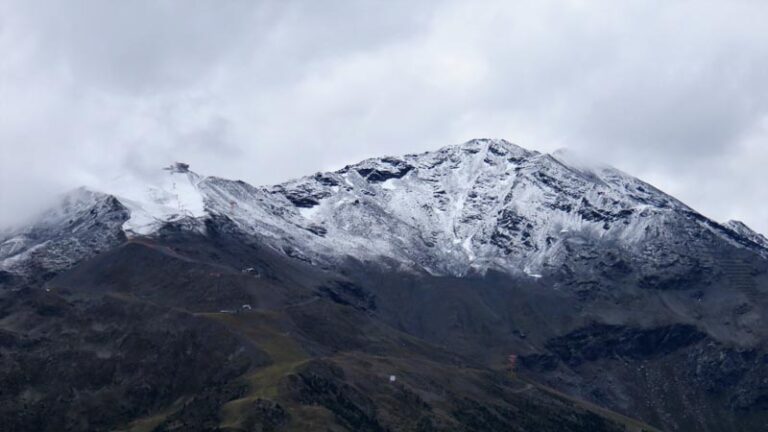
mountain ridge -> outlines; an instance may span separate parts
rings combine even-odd
[[[618,241],[630,247],[647,238],[647,232],[669,222],[684,223],[690,232],[690,223],[698,224],[722,238],[768,256],[768,242],[745,226],[715,223],[652,186],[611,167],[594,164],[590,166],[561,150],[552,155],[527,150],[501,139],[478,139],[428,152],[368,159],[333,172],[318,173],[271,186],[254,187],[243,182],[212,176],[200,176],[181,163],[184,169],[172,168],[159,184],[143,186],[134,183],[110,185],[115,191],[95,192],[111,196],[127,209],[130,215],[121,228],[126,236],[152,235],[168,223],[182,223],[190,229],[204,230],[203,220],[214,215],[229,218],[245,231],[265,238],[275,249],[330,266],[350,255],[366,260],[388,259],[395,265],[436,274],[459,275],[491,269],[511,271],[536,277],[561,263],[564,242],[576,235],[598,241]],[[15,249],[10,244],[23,244],[23,231],[0,240],[0,269],[7,271]]]
[[[128,178],[110,194],[79,189],[38,221],[0,241],[0,382],[0,419],[21,430],[124,430],[299,430],[319,427],[335,430],[483,431],[488,430],[545,431],[648,430],[643,426],[587,407],[596,405],[669,431],[763,431],[768,424],[768,258],[758,236],[740,224],[718,224],[648,184],[612,168],[573,160],[568,154],[544,155],[498,140],[475,140],[422,154],[369,159],[329,173],[319,173],[272,186],[258,187],[236,180],[200,176],[181,163],[168,168],[150,187]]]

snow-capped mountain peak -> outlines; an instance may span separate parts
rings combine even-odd
[[[104,188],[127,213],[120,226],[120,233],[129,236],[149,236],[167,224],[183,224],[204,233],[205,219],[225,221],[241,232],[292,257],[332,266],[350,258],[443,275],[460,275],[492,269],[536,277],[557,270],[579,250],[598,254],[610,249],[616,255],[626,255],[658,264],[682,262],[691,245],[723,239],[740,247],[756,249],[759,254],[768,254],[765,243],[738,226],[724,227],[709,220],[663,192],[614,168],[585,161],[562,150],[551,155],[528,150],[501,139],[477,139],[425,153],[368,159],[333,172],[318,173],[270,187],[255,187],[241,181],[197,175],[184,163],[173,164],[151,181],[128,176],[118,178]]]
[[[683,204],[646,183],[610,167],[575,161],[561,152],[551,155],[530,151],[503,140],[478,139],[423,154],[369,159],[333,173],[322,173],[288,182],[270,189],[270,194],[288,200],[274,206],[295,208],[283,219],[314,234],[299,242],[305,249],[322,251],[315,256],[338,255],[340,250],[359,258],[372,260],[383,257],[440,274],[461,274],[493,268],[537,275],[546,268],[556,267],[566,253],[571,241],[578,238],[586,242],[614,242],[629,248],[642,248],[648,240],[661,241],[664,236],[662,226],[675,223],[693,225],[690,230],[718,231],[717,224],[702,224],[705,219]]]
[[[56,204],[37,218],[35,222],[20,229],[13,230],[0,237],[0,275],[4,272],[46,278],[50,272],[66,268],[101,251],[108,249],[124,239],[122,225],[129,218],[129,213],[122,203],[112,196],[85,188],[78,188],[62,196]]]

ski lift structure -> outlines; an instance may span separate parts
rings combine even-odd
[[[174,173],[185,173],[189,172],[190,165],[186,163],[180,162],[174,162],[173,164],[163,169]]]
[[[163,168],[163,169],[172,173],[189,173],[190,164],[186,163],[177,161],[167,167]],[[174,193],[175,200],[177,204],[180,215],[189,215],[190,213],[183,204],[176,187],[176,182],[172,179],[171,189]]]

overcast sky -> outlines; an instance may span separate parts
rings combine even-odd
[[[83,184],[96,187],[125,171],[148,176],[173,160],[188,161],[196,171],[265,185],[340,166],[368,157],[424,151],[478,137],[499,137],[542,152],[564,147],[591,155],[650,182],[716,220],[739,219],[768,234],[768,1],[476,1],[205,1],[2,1],[0,10],[0,224],[16,221],[53,194]]]

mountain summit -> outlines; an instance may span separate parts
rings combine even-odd
[[[611,167],[587,164],[564,151],[549,155],[527,150],[501,139],[477,139],[422,154],[369,159],[334,172],[317,174],[269,187],[254,187],[243,182],[199,175],[183,163],[173,164],[159,182],[149,185],[129,179],[114,181],[102,192],[88,192],[94,196],[112,196],[114,204],[125,208],[128,216],[119,229],[111,222],[97,227],[110,233],[104,240],[152,234],[170,224],[182,224],[191,229],[205,230],[206,219],[226,220],[245,233],[258,236],[275,249],[297,258],[329,266],[350,258],[439,275],[462,275],[493,270],[525,274],[535,278],[561,270],[576,243],[596,250],[609,248],[632,259],[661,259],[673,266],[676,261],[691,261],[690,250],[723,240],[767,255],[766,243],[742,224],[719,225],[650,185]],[[38,251],[48,239],[37,231],[56,223],[48,215],[30,229],[8,236],[0,246],[0,268],[11,269],[33,246]],[[78,190],[65,199],[63,207],[54,210],[76,218],[94,209],[86,204],[73,208],[66,204],[84,193]],[[665,258],[645,253],[656,248],[669,250]],[[51,262],[52,269],[61,269],[63,262]]]
[[[99,191],[76,189],[30,225],[0,236],[0,421],[12,430],[198,430],[629,431],[661,429],[671,431],[725,431],[766,430],[768,420],[768,240],[739,222],[716,223],[643,181],[608,166],[588,162],[564,150],[546,155],[497,139],[478,139],[426,153],[368,159],[333,172],[319,173],[272,186],[256,187],[241,181],[200,175],[179,161],[148,182],[126,176],[115,179]]]

